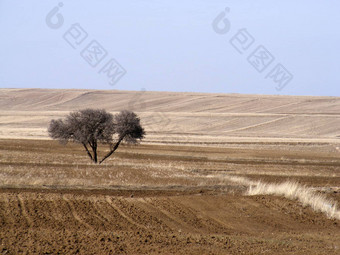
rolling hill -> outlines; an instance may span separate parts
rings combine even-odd
[[[82,90],[32,89],[0,89],[0,138],[35,138],[46,139],[48,123],[51,119],[63,117],[70,111],[87,108],[103,108],[113,113],[125,109],[133,110],[138,113],[147,132],[145,142],[156,143],[189,143],[212,144],[216,145],[231,142],[312,142],[321,143],[325,142],[338,143],[340,136],[340,97],[325,97],[262,95],[192,93],[171,92]]]

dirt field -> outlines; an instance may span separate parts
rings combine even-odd
[[[255,95],[120,91],[22,89],[0,89],[0,254],[260,254],[340,254],[340,210],[336,203],[340,204],[340,98],[330,97],[260,96]],[[121,145],[115,154],[101,165],[93,165],[80,145],[69,144],[65,147],[48,139],[47,128],[50,120],[63,117],[71,111],[87,108],[103,108],[113,113],[125,109],[136,111],[147,134],[140,146]],[[99,148],[102,157],[106,151]]]
[[[105,164],[98,166],[92,165],[80,146],[70,144],[65,147],[54,141],[2,139],[0,145],[0,254],[319,254],[340,254],[340,220],[330,219],[323,213],[314,211],[310,206],[303,206],[298,200],[291,200],[278,196],[263,195],[251,196],[244,195],[248,186],[225,178],[230,177],[264,181],[270,183],[297,180],[303,185],[315,188],[316,192],[340,203],[340,162],[339,153],[333,145],[316,143],[243,143],[231,144],[223,148],[209,147],[158,145],[142,144],[138,146],[122,146]]]

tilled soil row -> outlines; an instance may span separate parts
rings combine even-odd
[[[297,202],[276,197],[266,196],[245,197],[238,194],[206,193],[194,193],[179,191],[176,195],[161,191],[143,192],[143,196],[127,196],[115,194],[82,192],[62,192],[46,190],[40,191],[0,190],[0,253],[5,254],[161,254],[238,254],[243,252],[247,254],[338,254],[340,235],[339,221],[327,219],[323,214],[313,212],[310,208],[304,208]]]

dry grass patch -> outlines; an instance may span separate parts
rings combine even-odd
[[[261,181],[252,180],[241,176],[227,175],[208,175],[207,178],[211,179],[220,180],[220,183],[232,182],[243,186],[247,187],[247,191],[243,194],[250,196],[259,195],[270,195],[281,196],[291,200],[297,200],[304,206],[310,206],[314,211],[323,213],[329,218],[334,218],[340,220],[340,211],[338,206],[336,202],[322,194],[318,192],[315,188],[307,187],[306,185],[302,185],[295,181],[287,181],[280,183],[268,183]]]
[[[335,218],[340,220],[340,211],[338,207],[336,202],[328,198],[324,195],[317,192],[310,188],[293,181],[289,181],[281,183],[267,183],[259,182],[254,185],[250,185],[246,195],[275,195],[282,196],[288,199],[297,200],[302,203],[303,206],[310,206],[314,211],[321,212],[325,214],[330,218]]]

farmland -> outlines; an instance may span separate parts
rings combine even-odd
[[[323,199],[325,208],[340,204],[340,162],[338,142],[340,99],[331,98],[261,96],[145,92],[141,95],[133,92],[124,92],[36,90],[0,90],[0,253],[7,254],[179,254],[338,254],[340,250],[340,221],[335,213],[332,217],[299,200],[273,194],[249,194],[249,188],[257,183],[272,184],[294,182]],[[148,136],[140,145],[122,145],[113,156],[100,165],[93,165],[80,145],[70,143],[64,146],[47,138],[46,128],[50,119],[64,116],[70,111],[79,109],[96,106],[115,112],[129,107],[139,114]],[[101,144],[99,153],[103,156],[108,148]],[[133,100],[138,106],[130,105]]]

